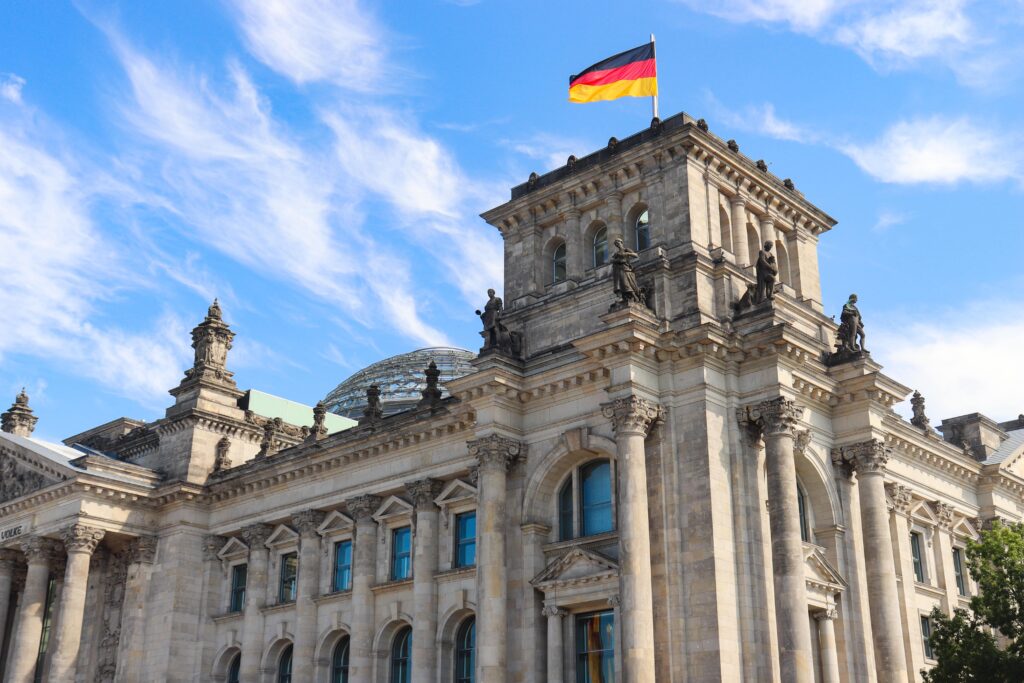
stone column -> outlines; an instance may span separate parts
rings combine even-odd
[[[11,549],[0,549],[0,648],[4,640],[5,631],[12,592],[15,566],[21,559],[21,554]],[[0,666],[0,679],[4,670]]]
[[[314,658],[318,633],[317,622],[317,605],[313,600],[319,593],[320,551],[320,536],[316,531],[325,518],[325,513],[317,510],[305,510],[293,515],[292,521],[300,536],[297,588],[295,637],[293,653],[293,676],[295,681],[314,681]]]
[[[372,648],[375,622],[375,597],[371,589],[376,582],[377,524],[372,516],[381,503],[380,498],[373,495],[363,495],[347,501],[347,509],[355,521],[355,530],[351,602],[352,608],[352,632],[350,636],[350,658],[349,679],[350,683],[371,683],[373,660]]]
[[[525,446],[519,442],[495,434],[468,442],[469,451],[479,462],[478,480],[479,500],[477,514],[478,547],[477,570],[477,679],[482,683],[504,683],[507,679],[507,656],[508,632],[507,613],[508,593],[505,544],[507,484],[507,473],[514,461],[525,454]]]
[[[43,620],[51,567],[58,553],[63,552],[60,544],[54,540],[42,537],[29,537],[22,542],[22,550],[26,557],[28,566],[24,589],[20,603],[15,630],[17,637],[12,643],[11,652],[7,666],[7,683],[31,683],[39,651]]]
[[[822,683],[840,683],[840,678],[837,647],[835,631],[835,624],[838,614],[835,606],[829,606],[828,608],[814,615],[817,622],[822,678]]]
[[[544,607],[543,613],[547,620],[547,683],[563,683],[564,660],[563,635],[563,618],[566,614],[566,610],[553,606]]]
[[[80,645],[91,556],[106,532],[100,529],[77,523],[64,529],[62,534],[67,554],[65,578],[57,613],[57,626],[54,636],[54,645],[50,671],[51,679],[57,681],[74,681]]]
[[[127,683],[144,679],[145,639],[146,610],[148,589],[157,550],[157,538],[153,536],[141,536],[133,540],[128,549],[128,564],[126,572],[124,595],[122,603],[121,634],[118,651],[115,681]]]
[[[853,465],[857,474],[862,520],[865,560],[877,674],[880,683],[905,683],[908,677],[902,635],[902,619],[897,584],[884,482],[885,467],[890,455],[890,449],[875,439],[843,447],[843,457]]]
[[[266,604],[268,584],[268,571],[269,551],[264,544],[273,531],[273,527],[267,524],[257,523],[242,529],[241,536],[249,549],[243,617],[241,662],[240,667],[240,680],[249,683],[259,680],[264,635],[263,631],[264,621],[261,610]]]
[[[785,681],[810,682],[814,680],[812,647],[809,629],[804,555],[800,527],[798,493],[795,468],[794,429],[804,409],[793,401],[780,397],[748,407],[748,421],[759,429],[764,439],[775,608],[781,677]]]
[[[910,512],[913,500],[911,488],[895,483],[885,483],[885,489],[891,503],[891,536],[894,542],[895,563],[901,580],[898,585],[898,591],[901,601],[900,613],[903,618],[901,626],[904,642],[907,670],[911,672],[918,671],[925,665],[923,644],[917,611],[916,576],[914,570],[910,538],[911,528]],[[926,550],[922,547],[922,554]]]
[[[952,530],[955,521],[953,507],[940,501],[933,501],[932,506],[935,511],[938,521],[935,537],[938,548],[939,560],[936,564],[940,572],[945,595],[942,607],[947,614],[953,614],[953,610],[959,607],[960,593],[957,585],[953,559],[954,538]],[[966,573],[966,556],[961,556],[962,570]]]
[[[625,243],[629,248],[633,248],[632,236],[627,234],[625,227],[622,206],[623,194],[617,190],[613,190],[607,197],[608,214],[607,218],[609,258],[614,251],[612,243],[616,236],[622,237]]]
[[[573,207],[566,212],[566,227],[565,236],[567,255],[567,279],[572,279],[578,281],[584,278],[588,263],[586,256],[587,251],[584,244],[584,238],[580,224],[581,212]],[[545,282],[549,281],[552,266],[549,262],[545,267]]]
[[[774,219],[770,216],[766,214],[759,218],[759,223],[761,239],[761,243],[768,241],[772,242],[773,248],[777,239],[777,235],[774,223]]]
[[[738,194],[730,199],[732,240],[734,252],[737,262],[740,266],[751,266],[751,257],[747,240],[745,200]]]
[[[434,500],[440,492],[442,482],[428,478],[404,484],[415,505],[415,524],[413,564],[413,582],[414,604],[412,650],[412,683],[430,683],[436,679],[437,659],[437,594],[434,578],[438,568],[438,522],[439,512]]]
[[[655,683],[654,648],[653,595],[650,555],[650,523],[647,488],[645,439],[651,424],[661,418],[661,409],[657,404],[636,396],[616,399],[602,406],[603,414],[613,420],[617,450],[619,546],[621,617],[623,680],[627,683]]]

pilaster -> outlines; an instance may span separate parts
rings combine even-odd
[[[264,618],[261,610],[265,606],[267,598],[269,552],[265,545],[274,528],[267,524],[258,523],[243,528],[240,535],[249,549],[242,635],[242,656],[240,668],[240,679],[244,681],[256,681],[260,673],[260,657],[263,650],[263,636]]]
[[[372,588],[376,580],[376,558],[377,524],[372,515],[380,505],[380,497],[373,495],[365,494],[347,501],[346,505],[350,515],[355,521],[352,590],[352,632],[350,636],[350,657],[349,680],[353,683],[372,683],[372,644],[375,622],[375,606]]]
[[[438,526],[439,512],[434,500],[440,493],[443,482],[428,477],[405,484],[405,488],[415,506],[415,523],[413,566],[414,613],[413,618],[413,662],[412,683],[431,683],[436,680],[437,657],[437,591],[434,578],[438,568]]]
[[[326,515],[322,511],[310,509],[299,512],[292,516],[292,521],[300,536],[296,605],[296,616],[295,637],[293,653],[293,676],[295,681],[314,680],[314,657],[317,635],[317,605],[314,600],[319,591],[320,549],[320,535],[316,532]]]

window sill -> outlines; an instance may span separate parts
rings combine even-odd
[[[342,591],[336,591],[329,593],[323,594],[313,598],[313,602],[317,604],[329,603],[350,598],[352,593],[351,589],[347,589]]]
[[[412,586],[413,582],[412,577],[407,579],[395,580],[373,586],[371,590],[376,593],[395,591]]]
[[[572,547],[579,546],[601,545],[609,541],[618,539],[618,534],[615,530],[590,536],[583,536],[571,539],[547,543],[542,546],[542,552],[551,552]]]
[[[435,574],[435,580],[445,582],[458,580],[459,578],[474,576],[476,573],[476,567],[474,564],[473,566],[461,567],[449,569]]]
[[[219,624],[233,621],[237,619],[241,619],[244,615],[244,610],[238,610],[240,611],[229,612],[211,617],[214,622]]]
[[[264,606],[260,611],[264,615],[288,610],[295,607],[296,602],[293,601],[289,602],[279,603],[272,605]]]

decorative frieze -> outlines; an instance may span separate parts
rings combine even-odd
[[[438,497],[443,486],[443,482],[432,478],[425,478],[415,481],[406,483],[405,488],[414,505],[417,510],[424,509],[436,509],[435,499]]]
[[[652,424],[662,421],[665,413],[659,404],[637,396],[633,395],[617,399],[601,405],[603,416],[611,420],[616,433],[629,433],[646,435]]]
[[[499,469],[506,471],[519,459],[525,457],[526,451],[526,445],[521,442],[494,434],[475,440],[467,442],[470,455],[476,458],[480,469]]]
[[[101,616],[102,637],[97,652],[97,663],[96,683],[113,683],[117,668],[117,656],[121,635],[122,612],[130,553],[122,552],[117,554],[108,554],[106,564],[106,570],[103,582],[103,602]]]
[[[955,510],[952,506],[941,501],[936,500],[932,504],[937,520],[938,527],[944,530],[951,530],[955,522]]]
[[[0,453],[0,502],[11,500],[36,491],[56,483],[43,475],[17,463],[14,458],[6,454]]]
[[[105,534],[104,530],[82,524],[76,523],[65,528],[60,532],[67,552],[70,553],[85,553],[91,555]]]

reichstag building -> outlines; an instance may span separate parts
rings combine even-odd
[[[852,296],[840,312],[823,309],[817,247],[836,223],[793,185],[683,113],[513,187],[508,202],[482,215],[504,238],[505,291],[481,296],[481,349],[425,349],[383,361],[358,373],[313,407],[238,386],[231,370],[232,329],[216,301],[192,332],[195,364],[185,371],[163,418],[150,422],[120,417],[54,444],[32,437],[38,416],[23,392],[3,415],[0,445],[0,665],[6,682],[455,683],[908,682],[931,664],[929,611],[964,606],[977,587],[966,570],[964,546],[993,520],[1024,518],[1024,417],[1005,422],[975,413],[929,423],[923,397],[886,374],[864,344],[872,306]],[[914,419],[906,421],[892,408],[911,400]]]

